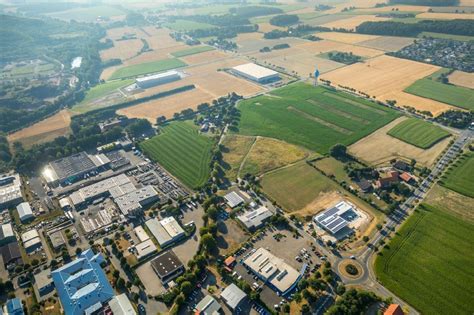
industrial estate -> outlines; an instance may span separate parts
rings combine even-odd
[[[132,315],[141,314],[325,314],[332,315],[473,314],[474,305],[474,2],[467,0],[381,0],[131,1],[26,1],[0,0],[0,314]]]

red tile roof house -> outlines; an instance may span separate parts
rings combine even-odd
[[[391,171],[389,172],[388,172],[387,176],[381,178],[377,180],[375,184],[376,188],[377,188],[381,189],[390,187],[393,183],[395,183],[399,181],[399,173],[396,171]]]
[[[413,178],[409,173],[405,172],[401,174],[400,177],[402,180],[408,183],[413,180]]]
[[[385,310],[384,315],[404,315],[404,313],[400,306],[401,305],[395,304],[390,304],[388,308]]]

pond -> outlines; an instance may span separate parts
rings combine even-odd
[[[82,61],[82,57],[76,57],[76,59],[75,57],[71,63],[71,69],[79,68],[81,65]]]

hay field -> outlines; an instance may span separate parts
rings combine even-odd
[[[309,53],[316,55],[332,51],[351,52],[356,55],[368,58],[370,58],[382,55],[383,51],[375,49],[363,47],[356,45],[347,44],[339,42],[327,40],[321,40],[323,41],[311,42],[307,42],[303,44],[298,46],[298,48],[304,50]]]
[[[410,94],[402,91],[414,82],[420,79],[432,74],[440,69],[438,66],[383,55],[366,61],[341,68],[322,75],[323,79],[329,80],[335,84],[351,87],[364,92],[382,101],[391,100],[397,100],[397,106],[411,106],[421,111],[426,110],[432,113],[436,116],[449,109],[455,108],[443,103]]]
[[[118,110],[116,114],[124,115],[130,118],[139,118],[148,119],[151,123],[155,123],[157,117],[164,116],[168,118],[172,118],[174,113],[190,108],[195,110],[199,104],[212,101],[214,97],[198,88],[195,89],[159,99],[122,109]]]
[[[437,156],[441,154],[444,149],[449,143],[450,139],[447,138],[437,143],[429,149],[425,150],[397,139],[388,135],[387,132],[400,123],[408,118],[406,117],[400,117],[366,137],[349,146],[348,150],[351,154],[364,161],[372,165],[380,165],[388,162],[394,158],[400,158],[408,160],[415,159],[418,164],[429,167],[435,162]]]
[[[351,33],[329,32],[320,32],[322,33],[317,33],[314,35],[327,40],[328,40],[345,43],[348,44],[354,44],[369,40],[371,40],[379,38],[380,36],[361,34]]]
[[[263,34],[258,32],[253,32],[251,33],[242,33],[238,34],[236,38],[235,37],[235,42],[238,44],[243,41],[254,40],[258,40],[263,39]]]
[[[414,42],[414,38],[403,37],[387,36],[380,36],[376,38],[363,41],[358,43],[359,45],[375,49],[383,50],[388,52],[397,51],[405,47],[410,45]]]
[[[25,148],[28,148],[35,144],[45,143],[51,141],[60,136],[65,136],[71,133],[70,124],[71,120],[71,116],[68,110],[62,110],[56,114],[33,125],[18,131],[12,134],[8,135],[7,139],[11,143],[18,141],[22,143]]]
[[[250,149],[252,145],[255,141],[255,137],[227,134],[224,139],[222,143],[224,147],[222,151],[223,158],[224,164],[224,169],[226,176],[231,180],[235,180],[237,177],[239,169],[243,160]]]
[[[463,195],[442,186],[437,184],[436,183],[432,189],[429,192],[425,199],[425,202],[438,208],[443,209],[452,213],[463,219],[474,223],[474,212],[470,211],[474,202],[474,199]]]
[[[474,89],[474,73],[469,73],[455,70],[452,74],[448,75],[449,83],[460,86],[472,89]]]
[[[208,62],[211,60],[214,61],[220,60],[224,58],[228,58],[230,56],[225,53],[221,51],[217,50],[213,50],[211,51],[201,52],[201,53],[185,56],[179,58],[189,65],[194,65],[203,63]]]
[[[114,47],[104,50],[100,51],[100,56],[102,60],[116,59],[120,59],[123,61],[131,58],[137,55],[144,45],[140,39],[129,39],[131,40],[114,41]]]
[[[385,21],[390,20],[390,18],[378,17],[377,17],[373,15],[356,15],[346,19],[331,22],[323,24],[322,26],[332,28],[342,28],[348,30],[353,30],[358,26],[364,22],[370,21],[372,22]]]
[[[425,12],[420,14],[419,14],[415,17],[421,19],[440,19],[445,20],[464,19],[474,19],[474,14],[451,13],[443,13],[429,12]]]

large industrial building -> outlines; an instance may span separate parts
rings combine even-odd
[[[151,261],[151,265],[154,270],[162,282],[164,284],[165,284],[181,275],[185,271],[183,264],[172,250],[167,250],[169,251],[164,252]]]
[[[70,315],[79,315],[91,313],[94,310],[100,309],[103,305],[114,297],[114,291],[100,265],[104,260],[100,253],[95,255],[90,249],[81,253],[77,259],[53,271],[51,274],[59,296],[65,314]]]
[[[263,84],[278,81],[280,77],[279,73],[270,69],[261,66],[254,63],[245,64],[233,67],[231,71],[235,74],[255,82]]]
[[[246,298],[246,294],[236,285],[232,282],[230,285],[225,288],[222,292],[220,296],[224,302],[228,305],[231,310],[234,310],[238,308],[243,302]]]
[[[24,223],[30,220],[34,219],[34,217],[30,204],[27,202],[22,202],[17,207],[16,206],[19,217],[19,218],[22,223]]]
[[[74,182],[84,178],[87,174],[104,170],[111,161],[103,154],[93,155],[89,155],[85,152],[81,152],[64,158],[59,159],[48,164],[43,171],[42,175],[48,184],[55,186],[56,185],[61,185]]]
[[[224,196],[224,199],[226,199],[226,202],[229,207],[233,209],[234,208],[244,203],[244,200],[237,192],[233,191],[231,192],[230,192]]]
[[[0,211],[9,207],[13,207],[17,205],[23,201],[23,197],[21,191],[21,182],[19,174],[12,174],[8,175],[3,173],[0,177]]]
[[[167,217],[160,221],[156,218],[150,219],[145,222],[146,226],[158,242],[162,248],[167,246],[179,240],[186,235],[183,229],[176,220],[172,217]]]
[[[174,70],[164,72],[143,77],[137,78],[136,78],[135,82],[138,87],[142,89],[144,89],[168,83],[179,80],[181,79],[181,75],[178,71]]]
[[[21,235],[21,239],[26,252],[31,253],[37,249],[42,247],[42,243],[38,232],[36,229],[31,229]]]
[[[134,190],[118,197],[113,199],[124,216],[133,215],[140,211],[146,206],[158,200],[159,199],[158,194],[152,186],[148,185]]]
[[[319,226],[333,235],[337,237],[339,233],[340,234],[347,235],[347,233],[352,231],[348,227],[350,221],[351,221],[358,216],[353,205],[348,202],[344,201],[340,201],[333,206],[320,213],[314,217],[314,222]]]
[[[242,224],[248,229],[252,231],[261,227],[273,214],[269,209],[263,206],[262,206],[257,209],[251,211],[247,211],[243,214],[237,217]]]
[[[258,276],[258,277],[268,285],[276,290],[281,294],[284,295],[290,292],[297,284],[302,274],[286,263],[284,260],[277,257],[264,248],[259,248],[243,262],[245,266]]]

